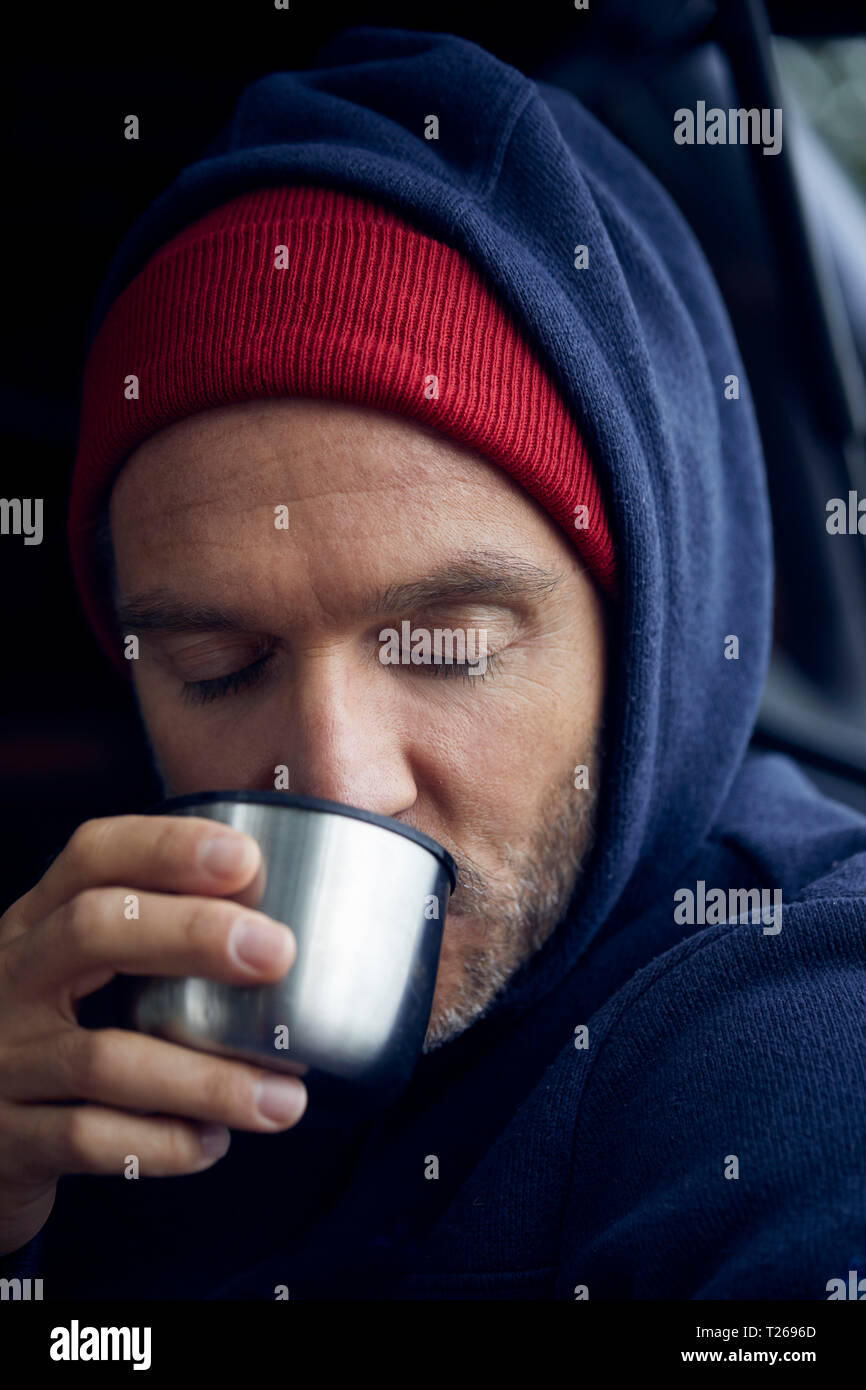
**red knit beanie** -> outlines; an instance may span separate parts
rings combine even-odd
[[[102,506],[119,471],[133,450],[157,430],[208,408],[255,398],[292,397],[329,398],[399,413],[433,426],[503,467],[565,530],[604,592],[614,589],[614,547],[596,475],[575,421],[535,352],[481,274],[463,255],[380,205],[342,191],[304,185],[260,189],[235,198],[181,231],[158,251],[110,307],[92,344],[84,373],[78,447],[71,488],[69,534],[73,569],[85,612],[109,655],[126,673],[95,537]]]

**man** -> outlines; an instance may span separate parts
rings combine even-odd
[[[247,1065],[120,1030],[81,1027],[79,1006],[117,973],[201,975],[234,983],[275,981],[293,964],[292,938],[254,913],[258,850],[248,839],[205,822],[128,816],[87,824],[0,924],[0,1235],[5,1270],[42,1275],[47,1296],[419,1298],[825,1298],[829,1281],[866,1262],[863,1027],[866,821],[818,795],[787,760],[747,752],[770,648],[771,542],[759,442],[735,344],[707,265],[682,219],[649,175],[568,94],[528,80],[463,39],[363,28],[340,35],[312,71],[268,77],[245,92],[225,138],[158,201],[120,249],[99,302],[85,379],[69,528],[76,579],[92,625],[134,689],[165,792],[271,787],[283,767],[291,788],[390,815],[439,839],[459,865],[426,1046],[407,1091],[387,1107],[346,1103]],[[383,662],[383,634],[402,623],[485,634],[485,671]],[[128,891],[142,902],[134,924],[121,911]],[[725,399],[728,374],[740,376],[739,399]],[[123,1177],[131,1153],[143,1178]]]

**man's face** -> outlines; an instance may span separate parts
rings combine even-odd
[[[140,655],[133,667],[137,697],[166,796],[225,788],[274,790],[278,768],[287,767],[290,791],[347,803],[392,817],[435,838],[454,855],[459,885],[449,907],[426,1051],[457,1035],[483,1013],[506,982],[560,921],[591,840],[604,686],[605,646],[602,603],[572,544],[518,485],[481,455],[403,417],[333,401],[252,401],[206,411],[155,434],[132,454],[114,488],[110,510],[123,633],[140,634]],[[402,634],[405,620],[412,630],[459,629],[487,656],[472,675],[442,661],[425,664],[383,664],[384,629]],[[589,767],[589,788],[574,786],[576,764]]]

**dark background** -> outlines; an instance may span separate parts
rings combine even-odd
[[[4,599],[2,700],[0,704],[0,809],[6,829],[0,909],[28,889],[82,818],[140,808],[156,798],[130,694],[99,650],[79,611],[68,566],[65,530],[68,479],[74,455],[78,393],[89,315],[109,259],[130,224],[184,166],[198,158],[231,112],[242,86],[271,70],[310,66],[319,46],[347,24],[367,23],[460,33],[530,74],[570,85],[664,178],[705,243],[732,313],[761,416],[775,511],[782,533],[777,645],[795,675],[769,711],[760,738],[777,747],[794,746],[823,785],[855,802],[866,801],[865,681],[854,634],[863,611],[862,559],[851,559],[840,576],[821,532],[824,510],[810,528],[802,514],[810,476],[824,499],[843,486],[836,464],[851,420],[841,420],[808,282],[805,287],[782,171],[743,165],[751,153],[731,150],[729,200],[662,166],[671,155],[669,94],[688,87],[690,69],[704,83],[706,55],[727,47],[737,81],[756,81],[746,35],[749,6],[733,6],[722,27],[713,4],[591,2],[590,13],[575,11],[571,3],[494,6],[319,5],[292,0],[288,13],[263,3],[48,7],[20,17],[7,33],[4,125],[6,355],[0,375],[3,411],[2,496],[44,498],[43,545],[24,546],[22,537],[0,537],[0,583]],[[823,2],[770,4],[771,21],[783,34],[824,35],[854,32],[863,7]],[[664,107],[667,136],[656,157],[639,145]],[[141,139],[123,139],[123,117],[130,112],[140,116]]]

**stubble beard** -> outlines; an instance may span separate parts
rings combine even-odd
[[[446,927],[462,934],[459,982],[451,986],[445,999],[435,999],[422,1052],[429,1053],[461,1034],[485,1015],[520,967],[541,948],[564,917],[594,840],[599,779],[602,760],[601,734],[584,762],[589,772],[589,787],[575,788],[571,769],[551,785],[530,843],[517,852],[510,849],[507,873],[495,877],[483,871],[472,859],[449,846],[458,867],[458,887],[454,902],[461,912],[447,918]]]

